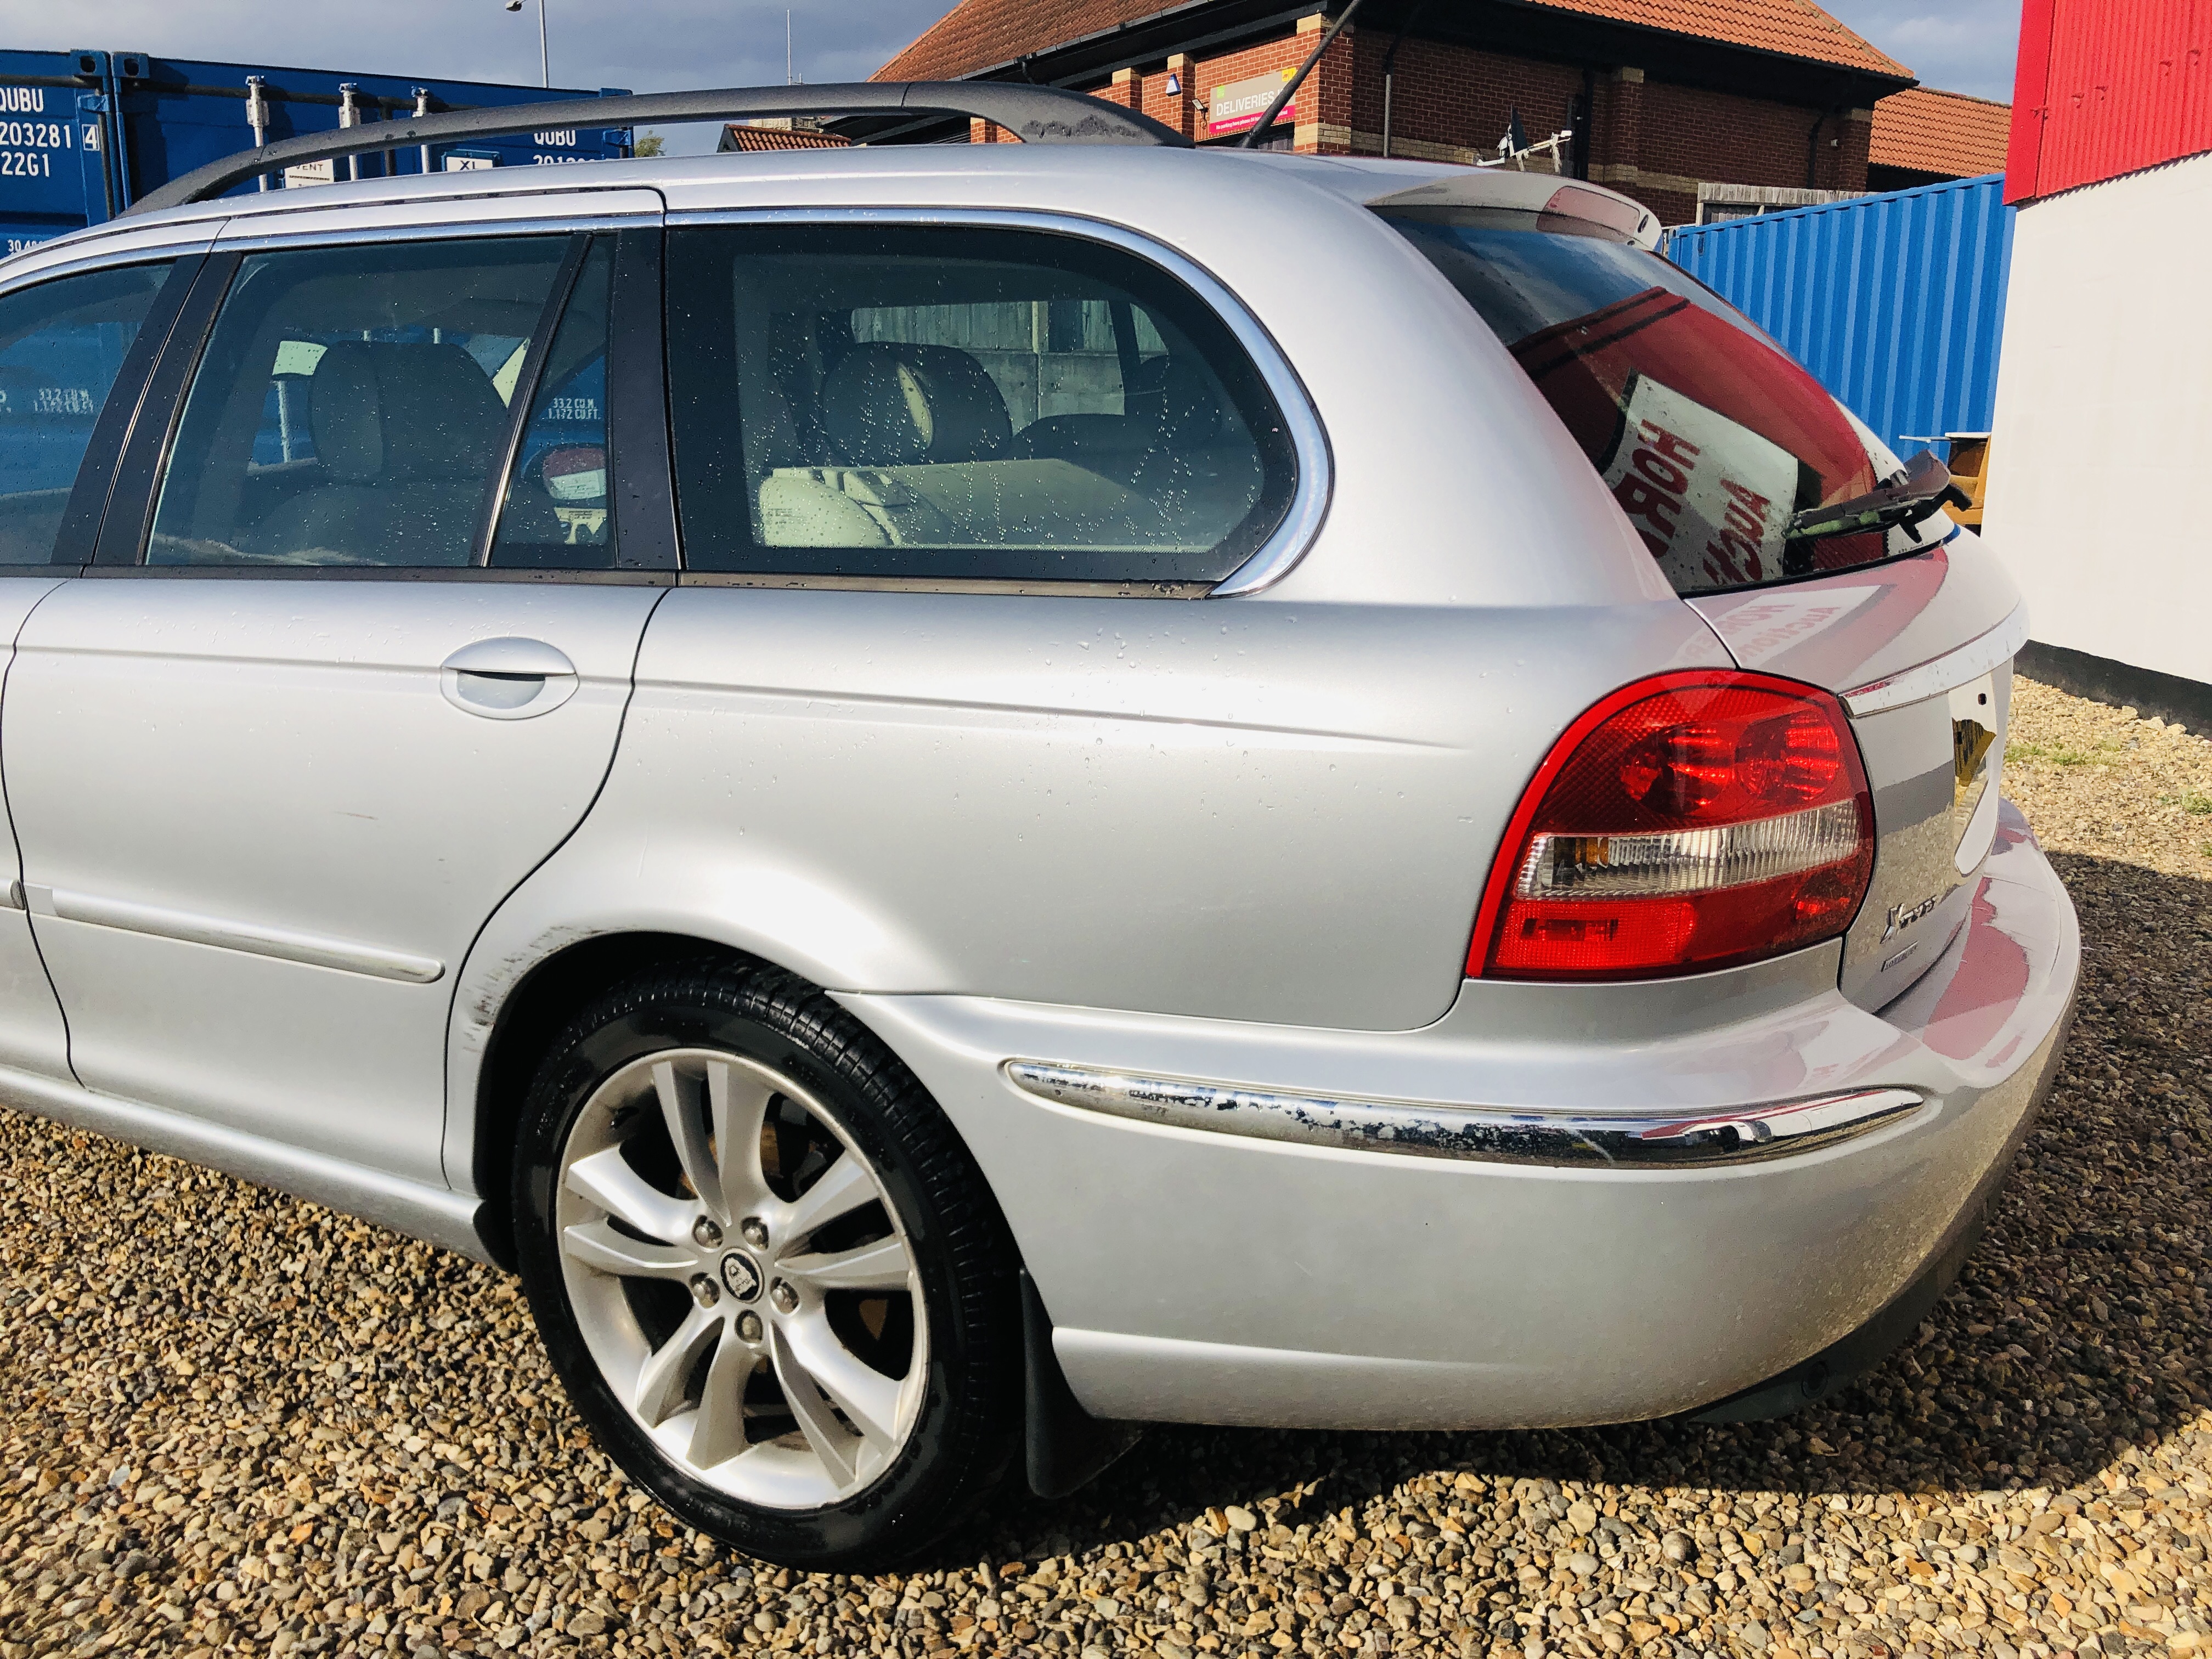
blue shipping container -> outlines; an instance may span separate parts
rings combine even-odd
[[[589,91],[162,59],[141,53],[0,52],[0,256],[112,217],[144,195],[187,172],[263,142],[441,111],[596,95]],[[622,129],[578,128],[474,140],[466,148],[404,146],[240,187],[239,193],[350,178],[489,166],[540,165],[628,155],[632,135]]]
[[[1909,455],[1933,434],[1988,431],[1993,414],[2014,212],[2002,203],[2003,175],[1993,174],[1672,231],[1664,247],[1668,257],[1745,312],[1893,448]]]
[[[109,56],[103,52],[0,52],[0,254],[12,253],[84,225],[106,220],[119,210],[107,131]]]

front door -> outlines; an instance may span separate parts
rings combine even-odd
[[[100,440],[116,426],[106,404],[131,405],[179,293],[188,284],[198,258],[157,258],[23,283],[0,297],[0,683],[21,624],[70,570],[76,549],[63,526],[77,486],[89,497],[105,489],[112,444]],[[0,1074],[18,1069],[47,1078],[68,1077],[64,1020],[21,911],[13,840],[9,840],[0,874]]]
[[[38,607],[19,641],[0,737],[33,929],[68,1018],[72,1067],[85,1085],[425,1182],[439,1182],[445,1042],[455,971],[486,916],[581,820],[611,763],[638,644],[662,579],[620,569],[623,528],[607,498],[606,358],[625,232],[283,247],[210,259],[203,281],[223,285],[188,386],[171,356],[156,371],[142,428],[158,423],[165,370],[176,383],[173,430],[133,434],[150,488],[111,505],[100,549],[132,560],[70,580]]]

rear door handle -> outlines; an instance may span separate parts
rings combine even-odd
[[[563,653],[546,642],[526,637],[505,636],[477,641],[453,653],[441,666],[441,690],[449,702],[464,711],[484,718],[504,720],[528,719],[552,711],[573,696],[580,683],[574,664]]]

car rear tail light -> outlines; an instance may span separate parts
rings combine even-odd
[[[1702,670],[1657,676],[1622,689],[1582,715],[1553,748],[1515,811],[1482,901],[1466,968],[1469,976],[1511,979],[1628,979],[1717,969],[1781,953],[1843,933],[1856,914],[1871,879],[1874,850],[1872,800],[1856,742],[1839,702],[1820,689],[1759,674]]]

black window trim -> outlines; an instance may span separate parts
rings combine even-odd
[[[118,464],[116,482],[91,562],[92,567],[122,568],[140,565],[150,533],[162,478],[185,398],[224,301],[245,256],[233,252],[213,253],[202,264],[149,378],[140,413]]]
[[[610,319],[606,379],[609,480],[616,543],[616,573],[676,573],[680,565],[665,353],[665,232],[657,225],[617,232],[609,306]]]
[[[112,498],[123,454],[145,403],[155,364],[178,321],[207,258],[204,252],[169,256],[169,270],[107,393],[71,488],[52,555],[44,566],[7,566],[9,570],[81,567],[91,562]],[[79,266],[52,280],[161,261],[120,259],[112,264]]]
[[[667,421],[659,224],[633,216],[580,217],[396,227],[392,235],[352,230],[253,239],[224,245],[201,258],[179,295],[175,315],[145,376],[88,561],[60,568],[85,576],[197,580],[491,581],[669,586],[678,580],[674,501]],[[150,565],[145,562],[159,492],[186,397],[235,274],[249,253],[317,250],[368,240],[453,241],[552,234],[572,240],[553,287],[562,302],[544,307],[526,351],[525,374],[540,370],[583,257],[596,235],[612,234],[616,252],[610,313],[608,419],[611,461],[626,453],[642,464],[620,482],[624,493],[617,512],[617,563],[611,570],[501,567],[485,563],[529,404],[519,375],[511,425],[491,515],[481,520],[472,547],[475,562],[463,566]],[[27,573],[56,566],[4,567]],[[629,294],[647,302],[624,305]],[[617,397],[617,375],[627,395]]]

